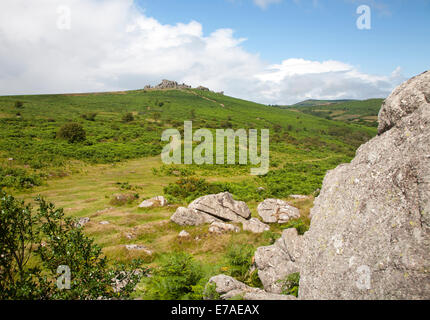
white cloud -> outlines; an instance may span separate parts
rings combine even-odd
[[[132,0],[40,0],[36,2],[25,0],[16,0],[8,2],[0,2],[0,94],[26,94],[107,91],[143,88],[148,83],[155,84],[165,78],[187,83],[194,86],[203,85],[233,96],[265,103],[292,103],[307,98],[361,98],[386,96],[402,78],[400,69],[387,76],[377,76],[361,73],[353,66],[337,61],[309,61],[301,59],[287,59],[278,65],[268,65],[257,55],[248,52],[240,46],[246,39],[236,38],[231,29],[219,29],[208,35],[204,35],[201,24],[195,21],[173,25],[162,24],[135,7]],[[66,31],[57,29],[58,5],[68,5],[71,9],[71,29]]]

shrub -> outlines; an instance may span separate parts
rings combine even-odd
[[[124,266],[109,267],[106,257],[102,256],[102,249],[94,244],[92,239],[85,236],[80,228],[76,226],[76,221],[70,218],[65,218],[63,209],[58,209],[52,204],[39,197],[35,199],[38,209],[34,212],[31,206],[1,191],[0,201],[0,299],[68,299],[109,299],[116,298],[125,299],[129,297],[135,286],[144,273],[134,271],[141,266],[142,261],[134,261],[127,270]],[[71,273],[70,289],[62,290],[57,287],[57,270],[59,266],[69,266]],[[113,279],[121,280],[127,277],[127,283],[124,287],[113,289]],[[29,261],[36,266],[29,267]]]
[[[15,103],[15,107],[18,108],[22,108],[24,104],[22,101],[16,101]]]
[[[221,300],[221,296],[220,295],[216,290],[216,284],[212,282],[211,283],[207,283],[207,284],[204,291],[204,299],[207,300]]]
[[[230,245],[225,256],[228,266],[229,275],[236,278],[240,281],[245,281],[249,275],[249,271],[252,265],[252,261],[254,253],[254,248],[249,245],[234,244]]]
[[[26,170],[18,168],[8,168],[0,167],[0,188],[5,187],[20,189],[28,189],[34,186],[40,186],[42,183],[42,176],[37,174],[29,174]]]
[[[145,288],[146,294],[145,298],[152,300],[174,300],[193,299],[195,300],[203,298],[204,284],[205,283],[204,274],[201,265],[194,260],[192,256],[186,253],[177,253],[175,252],[162,257],[159,267],[155,269],[152,276],[147,281]]]
[[[208,183],[205,179],[201,179],[192,177],[180,179],[174,183],[170,183],[167,187],[164,188],[164,193],[173,197],[181,201],[191,202],[197,198],[209,194],[217,194],[226,190],[219,184],[212,184]]]
[[[70,143],[83,142],[86,138],[86,133],[84,129],[81,124],[75,123],[68,123],[64,125],[63,125],[58,132],[57,136],[62,139],[66,140]]]
[[[122,206],[124,205],[133,203],[135,200],[139,199],[139,195],[135,193],[129,193],[125,194],[115,194],[110,202],[111,205],[118,206]]]
[[[97,113],[88,113],[86,114],[82,114],[81,117],[86,120],[89,121],[95,121],[95,119],[97,115]]]
[[[123,117],[123,119],[122,117],[123,122],[130,122],[134,121],[134,117],[132,113],[126,113]]]

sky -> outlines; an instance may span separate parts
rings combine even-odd
[[[385,98],[401,82],[430,68],[430,0],[175,0],[1,0],[0,5],[0,95],[89,92],[139,89],[148,84],[155,85],[165,78],[194,86],[202,85],[231,96],[268,104],[291,104],[307,99],[350,99]],[[357,10],[366,5],[365,11]]]

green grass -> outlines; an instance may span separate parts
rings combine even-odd
[[[102,246],[104,253],[115,260],[126,262],[136,258],[144,258],[149,267],[157,266],[166,254],[173,252],[187,252],[201,263],[206,277],[229,270],[225,257],[231,244],[249,246],[253,249],[274,242],[282,232],[282,226],[272,225],[270,231],[258,235],[246,232],[218,235],[209,234],[208,226],[192,227],[181,227],[168,220],[178,206],[188,204],[193,198],[192,190],[175,198],[167,208],[139,209],[138,205],[142,200],[161,195],[180,179],[196,177],[204,179],[203,190],[228,190],[236,199],[246,201],[254,217],[258,216],[256,208],[260,200],[270,197],[285,199],[301,210],[301,220],[290,225],[305,231],[304,225],[309,225],[309,211],[313,203],[313,196],[298,201],[288,197],[293,194],[312,195],[320,187],[326,171],[351,160],[358,146],[376,135],[376,129],[368,126],[334,121],[295,111],[267,106],[214,93],[195,90],[141,90],[118,93],[0,97],[0,186],[28,201],[40,194],[63,209],[69,217],[90,217],[91,221],[84,228],[86,234],[94,238],[96,243]],[[162,131],[168,128],[183,129],[184,120],[193,120],[193,129],[206,128],[213,130],[220,128],[270,129],[270,172],[262,177],[249,176],[250,166],[242,165],[183,165],[167,166],[162,164],[160,154],[163,145],[160,139]],[[83,142],[71,143],[57,137],[58,130],[68,122],[80,123],[86,132],[86,138]],[[137,194],[139,198],[123,204],[111,202],[115,194]],[[154,253],[150,256],[143,252],[124,249],[126,244],[142,244]],[[182,229],[188,231],[192,237],[182,239],[177,236]],[[127,113],[134,115],[132,119],[123,120]],[[20,108],[15,107],[18,100],[24,102]],[[108,225],[100,225],[101,221],[109,221]]]
[[[333,102],[315,101],[312,103],[295,105],[291,107],[303,113],[320,117],[331,120],[343,121],[349,123],[354,123],[368,126],[377,127],[377,119],[379,111],[383,102],[383,99],[368,99],[370,100],[358,101],[341,101]]]

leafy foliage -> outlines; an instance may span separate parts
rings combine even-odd
[[[86,138],[86,133],[84,129],[81,124],[75,123],[68,123],[64,125],[63,125],[58,132],[58,137],[66,140],[70,143],[83,142]]]
[[[153,270],[153,274],[146,283],[146,298],[156,300],[189,300],[187,299],[197,300],[203,298],[204,286],[208,280],[204,278],[204,273],[200,264],[195,261],[191,255],[179,252],[180,253],[174,252],[163,257],[158,268]]]
[[[23,107],[24,103],[21,101],[16,101],[15,104],[15,108],[19,108],[18,109]]]
[[[70,218],[65,218],[63,210],[57,208],[52,204],[39,197],[35,199],[38,209],[34,212],[31,206],[1,191],[0,198],[0,294],[0,299],[104,299],[119,298],[126,299],[131,293],[143,274],[133,271],[141,265],[141,261],[135,261],[126,268],[121,270],[108,266],[108,261],[102,254],[101,248],[94,244],[93,240],[85,236],[80,228],[76,226],[76,221]],[[69,290],[60,290],[56,283],[58,266],[68,266],[71,271],[71,285]],[[113,287],[113,279],[123,279],[127,276],[127,284],[115,291]]]
[[[130,122],[134,121],[134,117],[132,113],[126,113],[123,117],[122,121],[123,120],[125,122]]]
[[[190,202],[194,200],[199,197],[209,194],[214,194],[219,193],[224,191],[223,187],[219,184],[212,184],[208,183],[205,179],[191,177],[189,178],[182,178],[175,182],[170,184],[164,188],[164,193],[171,196],[176,199],[180,201]]]
[[[39,174],[34,174],[30,173],[26,170],[20,168],[2,167],[0,165],[0,188],[5,187],[19,189],[26,189],[30,188],[34,186],[40,186],[43,180],[43,176]]]
[[[246,284],[253,287],[262,287],[262,283],[258,276],[258,270],[250,270],[253,263],[253,258],[255,250],[253,246],[245,244],[233,244],[228,247],[225,257],[228,266],[227,269],[229,275]]]

